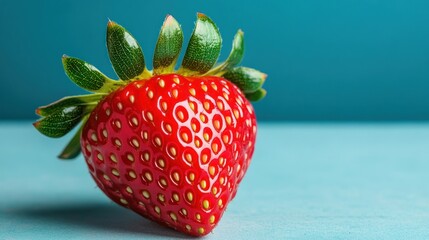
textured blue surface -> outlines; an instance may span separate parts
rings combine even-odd
[[[186,43],[192,30],[196,11],[206,13],[219,25],[224,41],[223,61],[229,52],[233,35],[238,28],[244,29],[246,41],[246,52],[243,64],[263,70],[269,75],[265,85],[268,91],[266,101],[255,104],[261,120],[414,120],[429,119],[429,13],[429,0],[297,0],[293,1],[271,0],[243,0],[239,1],[223,0],[168,0],[146,1],[82,0],[66,1],[42,0],[36,1],[22,0],[18,1],[1,1],[0,14],[1,29],[0,46],[0,72],[2,88],[7,90],[0,94],[0,119],[33,118],[34,107],[46,104],[64,96],[82,94],[81,90],[74,86],[63,73],[60,57],[64,54],[85,59],[110,76],[115,76],[109,63],[105,45],[105,30],[108,17],[128,28],[140,42],[146,55],[146,62],[150,64],[159,29],[166,14],[173,14],[181,24],[184,30]],[[12,97],[15,105],[8,105]]]
[[[235,200],[231,203],[219,225],[206,239],[425,239],[429,239],[429,146],[429,124],[376,125],[326,124],[262,124],[259,129],[257,148],[252,164]],[[2,154],[0,173],[0,239],[170,239],[187,237],[146,220],[133,213],[110,202],[96,187],[88,173],[82,158],[67,162],[58,160],[54,157],[67,139],[57,141],[41,136],[27,123],[4,123],[0,124],[0,150]]]

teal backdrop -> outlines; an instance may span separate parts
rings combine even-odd
[[[159,30],[166,14],[172,14],[183,26],[186,43],[192,30],[196,12],[203,12],[212,18],[221,30],[224,41],[224,46],[221,59],[226,57],[230,49],[232,38],[238,28],[243,28],[246,40],[246,52],[243,64],[262,70],[269,75],[265,87],[269,92],[265,100],[255,104],[259,120],[297,120],[372,121],[429,120],[429,0],[290,0],[249,0],[243,1],[221,0],[93,1],[80,0],[68,1],[12,1],[0,0],[0,73],[1,81],[0,108],[0,119],[37,119],[33,111],[37,106],[46,104],[63,96],[85,93],[70,82],[62,70],[61,59],[62,53],[84,59],[96,66],[111,77],[115,76],[110,66],[105,47],[105,28],[109,18],[123,25],[138,39],[144,50],[147,59],[151,59]]]

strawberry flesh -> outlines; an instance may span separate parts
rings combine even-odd
[[[256,120],[253,108],[240,89],[224,78],[211,76],[195,77],[186,77],[176,74],[154,76],[147,80],[134,81],[116,90],[102,99],[91,113],[83,129],[81,137],[81,148],[91,174],[99,188],[115,202],[153,220],[188,234],[199,236],[208,234],[219,222],[228,204],[235,196],[238,185],[247,171],[254,149],[256,133]]]

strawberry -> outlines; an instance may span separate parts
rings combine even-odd
[[[107,31],[107,44],[110,60],[120,80],[110,79],[93,66],[77,58],[63,56],[63,63],[67,76],[79,86],[94,93],[86,95],[67,97],[35,111],[42,118],[33,124],[41,133],[50,137],[62,137],[82,121],[81,126],[59,157],[63,159],[74,159],[82,151],[91,175],[99,188],[113,201],[145,217],[190,235],[203,236],[212,231],[221,218],[227,206],[236,194],[238,186],[249,166],[254,150],[257,127],[254,110],[249,100],[256,101],[264,97],[266,92],[261,87],[266,78],[265,74],[247,67],[237,67],[243,56],[243,33],[239,30],[234,39],[231,52],[226,61],[214,67],[220,52],[221,38],[218,29],[211,19],[199,12],[195,28],[192,34],[180,68],[176,72],[174,68],[182,47],[183,35],[179,25],[172,16],[167,16],[160,33],[153,58],[154,71],[149,71],[146,67],[143,53],[138,43],[128,31],[116,23],[109,21]]]

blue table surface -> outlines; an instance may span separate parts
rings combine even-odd
[[[253,162],[239,189],[237,197],[229,206],[217,228],[204,239],[429,239],[429,124],[325,124],[261,123]],[[82,157],[74,161],[57,161],[56,156],[68,139],[50,139],[37,133],[28,122],[0,122],[0,239],[182,239],[188,237],[149,221],[111,202],[101,192],[90,177]]]

